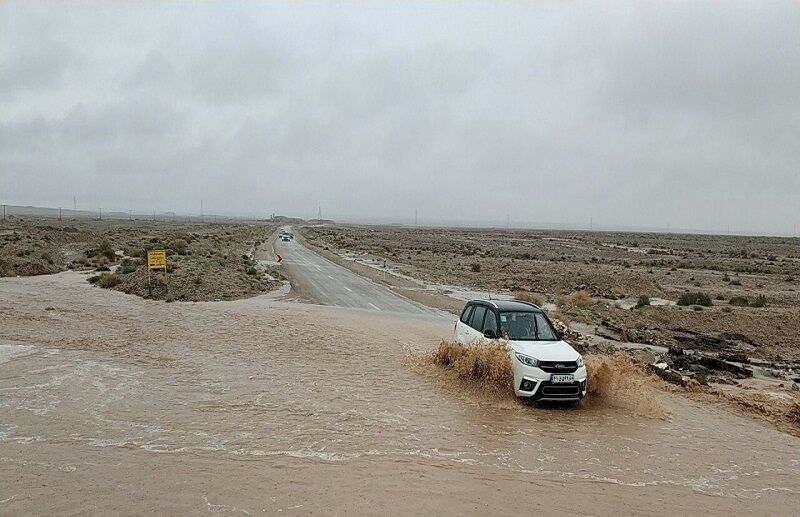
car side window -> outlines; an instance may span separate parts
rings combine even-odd
[[[498,334],[497,316],[493,309],[488,309],[486,313],[483,325],[483,332],[492,331],[495,336]]]
[[[481,305],[476,306],[470,321],[470,326],[474,329],[480,332],[482,328],[483,321],[487,308]]]
[[[474,305],[467,305],[463,311],[462,315],[461,316],[460,321],[465,324],[469,324],[471,313],[474,307]]]

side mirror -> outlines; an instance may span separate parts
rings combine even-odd
[[[562,331],[558,330],[556,330],[556,336],[559,340],[563,340],[564,336],[564,334]]]
[[[484,331],[484,337],[488,339],[497,339],[498,336],[494,330],[489,329]]]

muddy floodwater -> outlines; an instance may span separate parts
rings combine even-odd
[[[222,303],[164,304],[89,286],[81,274],[71,272],[45,277],[0,280],[0,511],[5,515],[58,514],[258,514],[267,513],[450,514],[504,512],[563,514],[750,514],[795,515],[800,507],[800,440],[759,421],[673,395],[659,394],[670,415],[668,419],[648,418],[624,409],[587,404],[577,410],[528,408],[511,401],[494,404],[409,368],[404,359],[410,350],[431,350],[452,331],[452,322],[439,316],[402,315],[258,299]]]

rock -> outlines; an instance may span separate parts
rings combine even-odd
[[[685,331],[683,333],[673,335],[674,339],[680,343],[687,345],[693,348],[722,348],[730,346],[727,342],[716,337]]]
[[[683,349],[675,346],[669,346],[668,348],[668,352],[670,355],[681,356],[684,354]]]
[[[675,371],[664,369],[659,368],[653,365],[648,365],[648,370],[658,376],[665,381],[679,386],[683,384],[683,376]]]
[[[751,339],[744,334],[736,333],[720,333],[719,338],[726,341],[740,341],[745,343],[754,347],[758,347],[759,345]]]
[[[751,369],[743,367],[737,365],[718,358],[707,356],[700,356],[696,362],[712,370],[727,371],[742,377],[753,377],[753,372]]]
[[[749,359],[745,353],[737,352],[731,352],[727,353],[720,353],[719,358],[726,361],[731,361],[743,363],[748,363]]]

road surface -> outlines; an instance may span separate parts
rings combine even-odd
[[[318,304],[364,309],[368,310],[417,314],[432,314],[432,310],[409,300],[322,257],[304,246],[295,239],[285,243],[280,237],[274,243],[275,252],[282,257],[285,270],[292,283],[292,288],[302,296]]]

